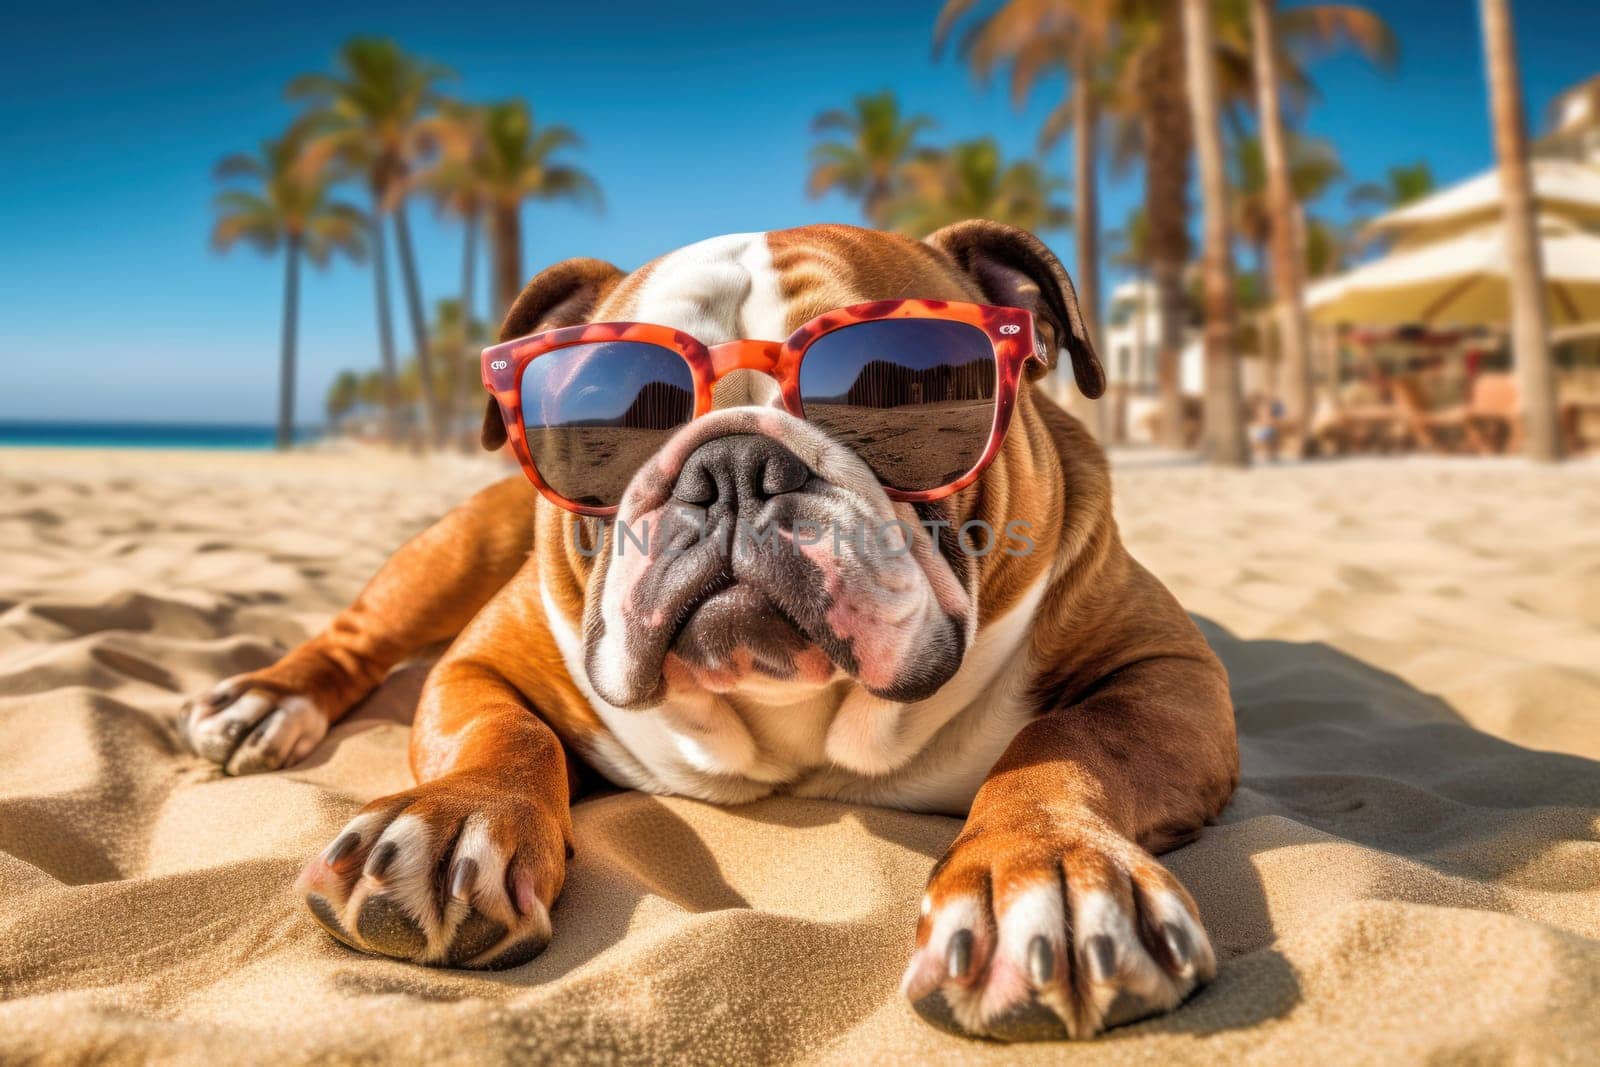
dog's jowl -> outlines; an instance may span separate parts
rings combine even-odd
[[[1064,269],[1035,237],[999,224],[970,221],[917,240],[838,225],[730,236],[690,245],[628,274],[597,260],[564,261],[531,280],[485,360],[488,447],[509,446],[526,472],[484,490],[396,552],[347,611],[273,667],[225,681],[190,705],[185,726],[196,752],[237,774],[293,765],[399,661],[431,643],[453,640],[427,681],[410,739],[415,788],[369,803],[305,869],[298,885],[313,918],[349,947],[418,963],[491,969],[524,963],[560,934],[549,919],[574,843],[570,809],[583,767],[617,785],[735,804],[777,792],[967,816],[964,830],[931,872],[901,990],[924,1016],[968,1033],[1010,1039],[1092,1035],[1109,1026],[1172,1009],[1214,974],[1214,954],[1191,897],[1154,856],[1193,838],[1223,808],[1237,781],[1237,751],[1226,674],[1178,603],[1125,552],[1112,517],[1106,459],[1086,431],[1039,388],[1058,360],[1089,396],[1104,384]]]

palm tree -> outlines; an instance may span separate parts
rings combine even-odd
[[[215,203],[217,219],[211,235],[214,248],[225,252],[242,241],[265,255],[285,250],[285,275],[282,320],[277,448],[291,447],[293,431],[300,259],[302,255],[320,268],[338,253],[359,261],[365,252],[362,234],[366,222],[356,207],[329,199],[329,182],[324,176],[306,173],[299,165],[300,145],[292,138],[264,143],[258,155],[232,154],[219,162],[215,173],[219,180],[247,180],[257,189],[231,188],[218,193]]]
[[[355,410],[361,402],[361,379],[354,371],[344,370],[339,373],[330,387],[325,400],[326,412],[330,425],[336,425]]]
[[[1262,139],[1256,135],[1232,138],[1231,202],[1234,232],[1254,253],[1257,284],[1250,306],[1263,342],[1270,341],[1268,325],[1261,320],[1265,317],[1268,290],[1277,295],[1268,264],[1268,247],[1273,238],[1273,218]],[[1303,215],[1298,206],[1320,198],[1334,184],[1343,178],[1344,170],[1331,143],[1290,131],[1285,141],[1289,157],[1290,184],[1296,207],[1296,222]],[[1307,217],[1305,222],[1304,245],[1303,256],[1298,249],[1301,277],[1308,273],[1322,273],[1334,249],[1327,243],[1334,233],[1324,221]],[[1282,358],[1267,365],[1276,379]],[[1313,251],[1317,258],[1317,270],[1311,267]],[[1281,346],[1276,350],[1279,358],[1287,354]],[[1281,325],[1277,337],[1286,336]],[[1282,315],[1281,305],[1272,311]]]
[[[1561,453],[1541,251],[1537,235],[1523,100],[1508,0],[1480,0],[1486,53],[1492,125],[1503,196],[1510,281],[1512,346],[1523,399],[1527,456],[1537,461],[1556,461]]]
[[[1350,189],[1346,199],[1352,208],[1375,207],[1384,210],[1391,210],[1420,199],[1433,191],[1437,185],[1426,160],[1411,164],[1390,166],[1381,180],[1359,183]]]
[[[1232,139],[1231,201],[1235,231],[1240,239],[1251,247],[1260,261],[1265,262],[1273,224],[1267,182],[1267,169],[1261,137],[1251,135]],[[1334,146],[1329,141],[1292,132],[1286,137],[1291,191],[1295,200],[1301,204],[1318,199],[1344,178],[1345,173]]]
[[[1182,276],[1188,253],[1188,186],[1191,131],[1183,73],[1185,49],[1180,5],[1172,0],[1116,0],[1116,23],[1105,108],[1111,121],[1112,161],[1122,167],[1136,155],[1142,158],[1152,267],[1160,323],[1159,360],[1160,421],[1163,443],[1175,447],[1183,442],[1178,370],[1185,314]],[[1349,5],[1310,4],[1285,11],[1274,20],[1280,55],[1279,84],[1290,106],[1296,106],[1315,92],[1299,58],[1351,38],[1348,22],[1337,13]],[[1250,31],[1246,4],[1232,1],[1218,7],[1213,48],[1206,54],[1218,73],[1220,114],[1234,126],[1241,125],[1240,110],[1254,96]]]
[[[604,206],[598,183],[581,168],[555,160],[558,153],[581,146],[581,138],[566,125],[537,126],[528,105],[519,99],[487,105],[482,116],[482,152],[473,164],[481,186],[482,201],[488,222],[495,286],[496,318],[505,315],[525,284],[521,230],[522,203],[529,200],[565,201],[598,211]]]
[[[1324,218],[1308,215],[1305,220],[1304,235],[1305,255],[1304,262],[1307,278],[1318,279],[1345,269],[1348,263],[1349,253],[1356,243],[1352,229],[1348,224],[1336,224]]]
[[[389,395],[391,387],[394,383],[380,371],[370,372],[360,378],[359,395],[360,404],[369,410],[390,410]]]
[[[876,228],[885,229],[890,226],[894,200],[905,168],[919,152],[918,138],[934,124],[922,115],[904,116],[894,92],[888,90],[856,97],[849,109],[832,109],[817,116],[812,125],[814,135],[837,133],[842,136],[815,145],[811,152],[812,167],[807,184],[808,194],[815,199],[837,188],[861,202],[864,217]]]
[[[1071,222],[1070,211],[1055,198],[1065,185],[1031,160],[1006,162],[997,143],[991,137],[958,143],[945,150],[928,150],[906,167],[903,191],[890,203],[889,216],[896,229],[920,238],[948,224],[972,218],[989,219],[1036,232],[1066,228]]]
[[[431,331],[434,350],[438,357],[439,391],[448,401],[446,411],[454,424],[464,416],[471,416],[475,410],[481,414],[479,384],[479,370],[476,361],[461,358],[462,354],[484,346],[489,341],[481,321],[468,318],[461,301],[445,299],[437,302]]]
[[[478,241],[485,205],[485,190],[481,167],[484,154],[487,110],[484,106],[448,100],[439,105],[439,114],[419,126],[424,138],[434,144],[436,163],[415,175],[414,185],[432,196],[439,213],[457,218],[464,228],[458,317],[470,318],[474,304]],[[441,355],[453,367],[443,376],[444,386],[440,401],[453,429],[458,415],[458,397],[463,377],[460,366],[468,362],[469,331],[459,330],[452,334],[461,344],[442,350]],[[441,315],[448,302],[440,302]]]
[[[960,38],[957,50],[985,82],[1001,64],[1010,63],[1013,103],[1020,107],[1043,76],[1059,71],[1067,76],[1067,95],[1053,110],[1041,136],[1041,149],[1049,149],[1066,132],[1073,137],[1072,177],[1077,290],[1090,340],[1100,348],[1099,318],[1101,303],[1097,166],[1099,153],[1099,107],[1104,90],[1102,70],[1112,39],[1114,0],[1003,0],[996,8],[981,15]],[[947,0],[934,30],[935,46],[940,48],[957,23],[977,6],[980,0]]]
[[[460,101],[440,101],[437,114],[419,123],[418,132],[423,142],[434,156],[434,163],[413,175],[412,186],[430,196],[440,214],[460,221],[464,230],[461,288],[461,300],[470,309],[475,286],[476,248],[485,205],[482,173],[487,107]]]
[[[1249,455],[1244,428],[1237,350],[1238,337],[1228,201],[1221,119],[1221,103],[1216,64],[1211,60],[1216,48],[1212,0],[1183,0],[1187,84],[1193,120],[1203,202],[1203,275],[1205,295],[1205,451],[1213,464],[1247,467]]]
[[[1281,97],[1280,51],[1286,36],[1273,0],[1249,0],[1249,16],[1258,120],[1264,157],[1273,283],[1282,371],[1280,383],[1288,420],[1293,429],[1288,445],[1292,454],[1302,449],[1312,409],[1309,326],[1304,303],[1303,253],[1298,240],[1300,199],[1295,196]],[[1392,33],[1380,17],[1354,5],[1322,5],[1295,10],[1293,18],[1311,20],[1311,27],[1325,39],[1344,36],[1378,63],[1392,63],[1396,50]]]
[[[1184,414],[1178,371],[1186,319],[1183,274],[1190,253],[1187,191],[1189,183],[1192,130],[1184,81],[1183,24],[1179,5],[1173,0],[1120,0],[1121,18],[1115,61],[1115,77],[1107,104],[1118,121],[1114,143],[1117,160],[1124,163],[1137,149],[1143,158],[1144,198],[1151,280],[1155,289],[1158,321],[1157,370],[1160,443],[1173,449],[1184,446]]]
[[[310,166],[333,162],[365,178],[372,199],[374,270],[378,309],[380,353],[392,400],[396,401],[394,344],[390,332],[383,222],[392,216],[413,340],[423,362],[427,360],[423,303],[405,205],[407,178],[422,145],[417,125],[436,102],[437,85],[450,75],[446,68],[408,54],[392,41],[378,38],[355,38],[344,44],[338,55],[335,74],[306,74],[293,79],[286,90],[290,99],[307,101],[314,109],[301,120],[300,128],[312,139],[307,153]],[[435,439],[442,431],[436,398],[428,387],[433,376],[423,373],[423,406]]]

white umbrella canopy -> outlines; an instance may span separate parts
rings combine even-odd
[[[1411,324],[1505,325],[1510,319],[1510,305],[1504,225],[1498,220],[1444,239],[1398,250],[1337,277],[1310,285],[1305,297],[1313,321],[1324,324],[1400,325]],[[1559,327],[1600,320],[1600,235],[1565,219],[1545,215],[1538,220],[1550,323]]]
[[[1405,247],[1500,218],[1503,200],[1498,170],[1493,169],[1429,195],[1369,222],[1363,231],[1367,236],[1395,238],[1397,247]],[[1534,159],[1531,166],[1536,210],[1540,213],[1565,218],[1581,224],[1600,224],[1600,166],[1566,159]]]

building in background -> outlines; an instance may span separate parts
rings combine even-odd
[[[1111,294],[1102,358],[1107,376],[1107,392],[1102,402],[1112,406],[1112,420],[1122,419],[1121,431],[1109,433],[1110,440],[1146,444],[1154,442],[1154,420],[1158,407],[1159,318],[1154,284],[1144,279],[1132,279],[1117,285]],[[1184,328],[1178,375],[1180,393],[1197,420],[1204,389],[1204,355],[1198,323],[1187,321]],[[1261,360],[1247,356],[1242,360],[1243,387],[1246,398],[1254,397],[1262,388]]]

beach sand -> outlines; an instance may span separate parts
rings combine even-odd
[[[577,806],[578,849],[545,955],[500,975],[430,970],[353,954],[316,929],[289,887],[300,867],[368,799],[409,785],[405,741],[422,667],[403,668],[304,765],[283,773],[229,780],[182,751],[168,723],[182,700],[216,678],[269,661],[344,603],[399,542],[502,469],[487,462],[371,456],[66,452],[0,450],[0,1062],[478,1059],[858,1063],[1062,1058],[1061,1047],[1011,1048],[944,1035],[921,1022],[895,995],[926,873],[959,828],[958,820],[779,798],[737,809],[624,793]],[[1600,468],[1592,462],[1546,471],[1511,462],[1378,461],[1224,474],[1181,463],[1130,459],[1115,472],[1119,516],[1128,545],[1196,614],[1233,675],[1244,782],[1219,824],[1166,861],[1194,894],[1221,959],[1218,980],[1179,1011],[1067,1050],[1084,1062],[1580,1062],[1600,1047],[1600,582]]]

